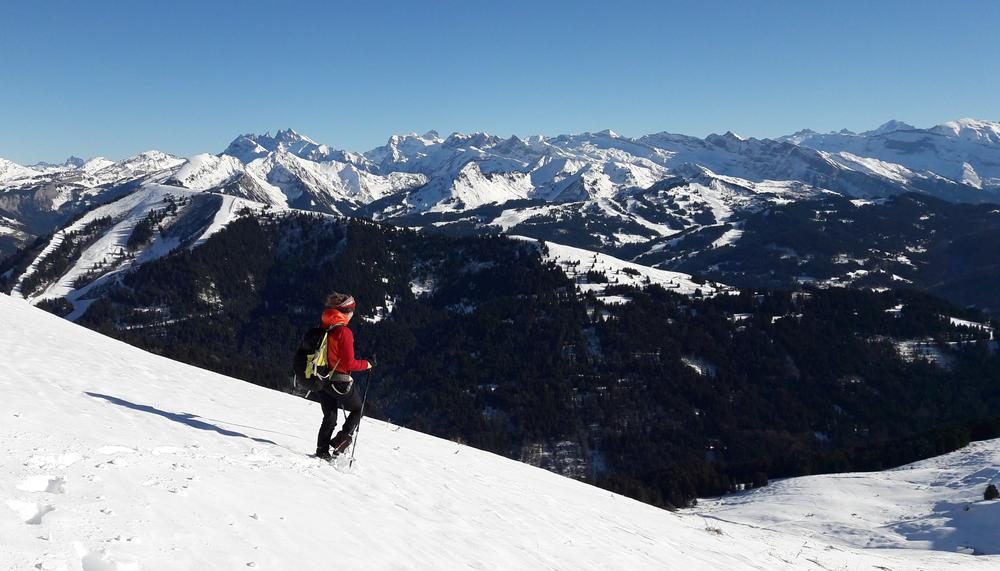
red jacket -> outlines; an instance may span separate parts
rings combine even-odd
[[[362,371],[369,368],[368,360],[360,360],[355,358],[354,349],[354,339],[353,334],[347,326],[348,319],[346,315],[335,309],[329,307],[322,315],[322,325],[327,328],[337,325],[343,325],[330,330],[328,337],[328,361],[337,373],[349,373],[355,371]]]

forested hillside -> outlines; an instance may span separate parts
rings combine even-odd
[[[878,201],[854,200],[829,194],[820,200],[808,200],[772,206],[753,214],[738,225],[723,225],[678,236],[666,248],[626,247],[617,254],[627,258],[634,256],[642,263],[690,273],[698,273],[741,287],[793,287],[801,283],[856,287],[918,288],[962,305],[975,305],[995,311],[1000,310],[1000,259],[994,246],[1000,236],[1000,208],[995,204],[957,204],[913,193]],[[725,232],[737,232],[740,239],[713,245]]]

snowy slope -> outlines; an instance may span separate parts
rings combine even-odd
[[[15,163],[6,159],[0,158],[0,182],[15,180],[31,177],[40,174],[38,171]]]
[[[237,159],[228,155],[213,155],[205,153],[188,158],[172,175],[171,179],[180,185],[193,190],[204,190],[225,185],[237,178],[243,173],[242,163]]]
[[[0,215],[0,236],[22,236],[23,234],[22,226],[18,221],[8,217]]]
[[[922,130],[898,121],[890,121],[877,129],[858,134],[847,131],[823,134],[805,131],[780,139],[799,145],[838,155],[833,160],[849,167],[851,163],[859,162],[856,157],[879,162],[898,174],[903,168],[909,173],[907,178],[910,183],[919,178],[929,179],[936,176],[977,189],[1000,189],[1000,123],[970,119],[960,119]]]
[[[120,161],[112,162],[100,157],[87,162],[78,169],[66,172],[66,175],[78,174],[82,177],[81,183],[91,186],[112,185],[149,176],[181,165],[185,160],[156,150],[144,152]]]
[[[64,298],[81,311],[87,307],[87,294],[106,280],[115,278],[136,265],[154,260],[167,254],[182,245],[197,246],[238,217],[239,211],[246,208],[259,209],[262,205],[231,196],[213,195],[150,183],[112,203],[93,209],[71,224],[54,233],[46,246],[18,277],[11,293],[14,297],[25,298],[33,304],[49,299]],[[110,218],[112,225],[83,249],[80,255],[54,280],[43,284],[42,290],[24,291],[25,281],[50,259],[69,233],[80,232],[90,224],[101,218]],[[187,202],[175,214],[163,217],[156,225],[162,230],[155,231],[149,242],[132,251],[127,250],[127,243],[136,225],[154,211],[164,211],[170,202]]]
[[[29,178],[17,177],[6,181],[0,173],[0,191],[8,195],[3,208],[10,209],[13,213],[24,217],[22,223],[41,212],[53,213],[61,211],[70,215],[86,210],[92,203],[107,192],[119,197],[127,186],[159,176],[164,176],[183,163],[182,159],[157,151],[147,151],[120,161],[114,162],[102,157],[97,157],[81,164],[69,162],[64,167],[49,169],[44,172],[34,172]],[[43,229],[42,234],[48,233],[52,229]]]
[[[701,502],[696,512],[705,517],[763,527],[783,533],[801,535],[816,541],[835,541],[843,545],[862,547],[926,549],[965,553],[1000,554],[1000,536],[996,532],[1000,519],[1000,500],[983,501],[983,493],[989,483],[1000,483],[1000,439],[973,443],[956,452],[883,472],[824,475],[783,480],[750,492]],[[994,559],[995,565],[1000,565],[1000,559]]]
[[[691,295],[698,291],[707,296],[731,290],[728,286],[712,282],[696,283],[689,274],[658,269],[629,262],[604,254],[544,241],[544,258],[558,265],[568,277],[575,280],[579,289],[585,292],[595,292],[604,302],[617,303],[627,301],[624,297],[609,295],[601,295],[608,285],[624,285],[638,287],[655,284],[680,294]],[[590,271],[604,274],[608,283],[590,281],[586,275]]]
[[[251,134],[243,134],[236,138],[227,148],[223,154],[234,157],[245,163],[251,162],[266,155],[270,152],[286,152],[305,159],[317,161],[329,159],[331,154],[336,153],[327,146],[319,144],[308,137],[300,134],[292,129],[280,130],[272,137],[269,132],[263,135]]]
[[[167,178],[165,182],[195,190],[210,190],[238,196],[282,208],[298,208],[329,213],[346,214],[363,205],[399,191],[421,186],[427,180],[422,175],[394,172],[384,176],[367,171],[350,163],[326,158],[330,154],[325,145],[316,148],[327,149],[322,153],[307,152],[307,159],[291,151],[301,147],[265,140],[276,150],[269,150],[259,145],[257,140],[246,134],[232,143],[225,153],[220,155],[200,154],[188,159]],[[317,146],[309,140],[304,139],[303,144]]]
[[[0,294],[0,435],[5,449],[0,462],[0,566],[11,569],[58,569],[94,571],[148,569],[583,569],[873,569],[990,569],[1000,564],[997,559],[949,553],[848,547],[838,542],[663,511],[551,473],[467,447],[368,419],[362,424],[357,462],[349,472],[307,457],[319,414],[317,404],[157,357],[57,318]]]

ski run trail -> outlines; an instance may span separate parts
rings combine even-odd
[[[370,419],[363,421],[356,462],[351,470],[310,458],[320,414],[315,403],[158,357],[52,316],[21,300],[0,296],[0,569],[98,571],[165,569],[473,569],[884,570],[925,569],[1000,569],[1000,556],[967,554],[969,545],[983,554],[1000,552],[998,503],[982,501],[982,492],[998,464],[998,441],[982,442],[952,454],[888,472],[791,479],[751,492],[707,502],[693,510],[670,512],[486,452]]]

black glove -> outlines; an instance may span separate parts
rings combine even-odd
[[[374,356],[370,358],[367,361],[369,365],[368,369],[372,369],[376,366],[376,362]]]

